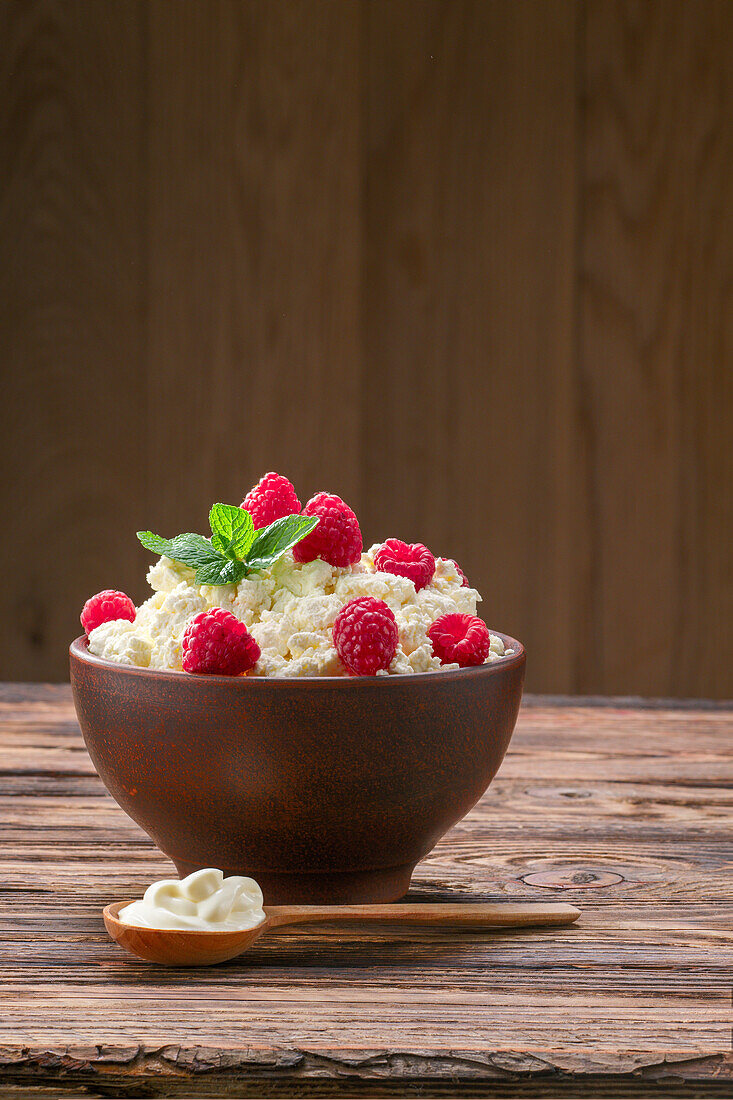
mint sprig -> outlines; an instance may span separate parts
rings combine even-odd
[[[184,564],[195,570],[195,582],[200,585],[218,585],[235,584],[252,572],[268,568],[309,533],[318,523],[317,517],[290,515],[277,520],[265,528],[255,531],[251,515],[240,507],[219,503],[212,505],[209,518],[212,533],[210,539],[194,533],[185,533],[166,539],[150,531],[139,531],[136,536],[146,549]]]

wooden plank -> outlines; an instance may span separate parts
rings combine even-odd
[[[0,570],[9,579],[0,596],[0,616],[14,628],[0,634],[0,663],[4,678],[67,679],[69,640],[79,632],[78,616],[86,596],[105,587],[121,587],[140,597],[145,586],[139,563],[120,534],[135,531],[145,515],[145,382],[144,333],[145,259],[141,166],[144,105],[142,6],[135,0],[103,6],[104,18],[95,18],[95,5],[87,0],[4,2],[0,3],[0,164],[0,309],[2,318],[3,424],[0,436],[4,518],[22,538],[5,537],[0,548]]]
[[[586,0],[583,30],[582,142],[579,383],[585,414],[582,423],[587,461],[589,546],[585,598],[588,611],[578,635],[581,682],[602,684],[605,692],[710,695],[730,694],[730,661],[719,657],[733,646],[733,584],[729,546],[733,517],[733,453],[729,445],[733,411],[733,209],[733,71],[730,44],[733,37],[733,6],[726,0],[651,0],[643,4]],[[722,624],[721,638],[706,626],[713,618]]]
[[[135,895],[152,879],[171,872],[170,864],[104,793],[69,722],[69,689],[0,690],[0,1002],[0,1096],[3,1088],[154,1089],[157,1094],[211,1094],[401,1095],[418,1085],[436,1095],[464,1094],[728,1096],[730,1088],[728,1028],[731,949],[730,828],[731,786],[715,779],[727,763],[733,711],[536,706],[523,710],[510,752],[490,792],[419,867],[412,895],[424,898],[563,898],[581,906],[584,916],[575,928],[500,933],[491,937],[399,928],[316,928],[269,937],[233,964],[195,973],[160,970],[124,956],[103,931],[99,910],[108,899]],[[573,775],[581,761],[597,765],[592,783],[547,776],[554,758]],[[666,751],[670,775],[649,780]]]
[[[65,650],[88,592],[112,584],[143,597],[145,558],[132,536],[138,526],[201,527],[214,496],[234,500],[268,465],[291,471],[304,495],[332,486],[359,508],[367,542],[396,532],[457,556],[484,593],[486,618],[529,644],[528,685],[543,690],[733,695],[733,577],[729,545],[733,526],[732,367],[733,159],[732,4],[727,0],[517,0],[219,0],[175,5],[167,0],[0,0],[0,92],[0,315],[5,382],[0,439],[5,514],[24,532],[22,552],[5,539],[0,558],[8,583],[0,607],[15,629],[0,641],[4,676],[65,678]]]
[[[360,492],[358,415],[360,258],[358,120],[358,5],[352,0],[336,4],[213,0],[205,4],[178,5],[156,0],[149,4],[149,113],[150,365],[148,384],[154,420],[148,445],[154,488],[151,521],[156,530],[201,530],[212,500],[238,501],[264,471],[274,469],[291,474],[304,500],[326,486],[358,505]]]
[[[579,614],[578,556],[573,543],[583,504],[575,446],[576,424],[572,402],[574,325],[576,5],[564,2],[507,4],[500,0],[373,0],[365,6],[364,353],[365,527],[375,539],[391,535],[428,544],[436,553],[455,556],[484,596],[488,623],[522,638],[529,651],[528,683],[532,690],[576,691],[574,623]]]

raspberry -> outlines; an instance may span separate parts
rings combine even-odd
[[[301,505],[292,483],[286,477],[270,471],[263,476],[256,486],[251,489],[240,506],[251,514],[256,529],[260,529],[285,516],[301,512]]]
[[[182,643],[183,660],[182,665],[184,671],[191,673],[237,676],[253,668],[260,656],[260,647],[242,622],[229,612],[221,608],[215,608],[196,614],[186,626]]]
[[[332,566],[345,567],[359,560],[362,549],[362,537],[357,517],[350,507],[338,496],[321,492],[310,499],[303,510],[304,515],[318,517],[319,521],[314,530],[293,547],[293,556],[295,561],[301,563],[309,562],[319,557]]]
[[[111,590],[103,590],[90,598],[85,603],[80,616],[81,623],[87,635],[104,623],[120,619],[124,619],[133,622],[136,616],[135,606],[130,598],[121,591]]]
[[[435,559],[431,552],[422,544],[407,544],[396,538],[390,538],[385,541],[374,556],[374,563],[377,570],[408,578],[412,581],[417,592],[427,586],[431,581],[435,571]]]
[[[398,630],[394,614],[384,601],[371,597],[362,597],[351,601],[343,607],[336,618],[333,628],[334,645],[343,663],[351,675],[375,675],[378,670],[388,668],[396,652],[398,641]]]
[[[447,560],[451,560],[458,574],[462,579],[462,587],[470,587],[468,579],[462,569],[456,561],[452,559]]]
[[[489,654],[490,636],[487,626],[479,617],[456,613],[442,616],[431,625],[427,632],[432,644],[434,654],[440,658],[442,664],[458,663],[460,667],[465,667],[483,664]]]

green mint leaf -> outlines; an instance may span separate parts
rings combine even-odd
[[[257,532],[248,554],[246,564],[249,569],[256,570],[267,568],[311,532],[318,522],[318,518],[299,515],[290,515],[279,519]]]
[[[196,533],[185,533],[166,539],[150,531],[137,532],[138,539],[148,550],[186,565],[195,570],[195,582],[200,585],[218,586],[239,583],[249,572],[267,568],[309,533],[318,523],[317,517],[290,515],[277,520],[265,528],[255,532],[251,515],[245,510],[234,506],[218,503],[213,506],[210,513],[212,533],[211,541]]]
[[[160,554],[196,569],[218,562],[221,566],[228,561],[207,539],[200,535],[193,533],[183,533],[169,540],[149,532],[138,532],[138,538],[145,547],[155,553]]]
[[[237,583],[247,574],[247,567],[244,563],[224,558],[220,558],[218,562],[213,562],[207,565],[202,566],[196,571],[195,582],[200,585],[207,585],[218,586]]]
[[[149,531],[139,531],[136,533],[138,539],[145,548],[158,555],[166,555],[170,544],[170,540],[165,539],[160,536]]]
[[[255,537],[254,525],[250,513],[239,507],[216,502],[211,508],[209,517],[212,533],[212,546],[233,560],[243,561]]]
[[[195,569],[199,568],[205,565],[224,560],[219,552],[213,547],[208,539],[203,536],[192,533],[184,533],[176,536],[170,541],[170,545],[166,555]]]

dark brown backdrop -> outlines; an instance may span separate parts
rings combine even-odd
[[[367,541],[394,534],[455,556],[483,592],[487,621],[527,641],[529,688],[544,691],[733,696],[732,466],[730,437],[733,396],[733,3],[726,0],[150,0],[1,0],[0,13],[0,312],[3,372],[2,678],[65,679],[67,648],[83,598],[106,585],[143,597],[146,554],[135,544],[134,529],[202,529],[211,500],[237,501],[262,470],[289,472],[305,498],[321,486],[340,492],[359,512]]]

